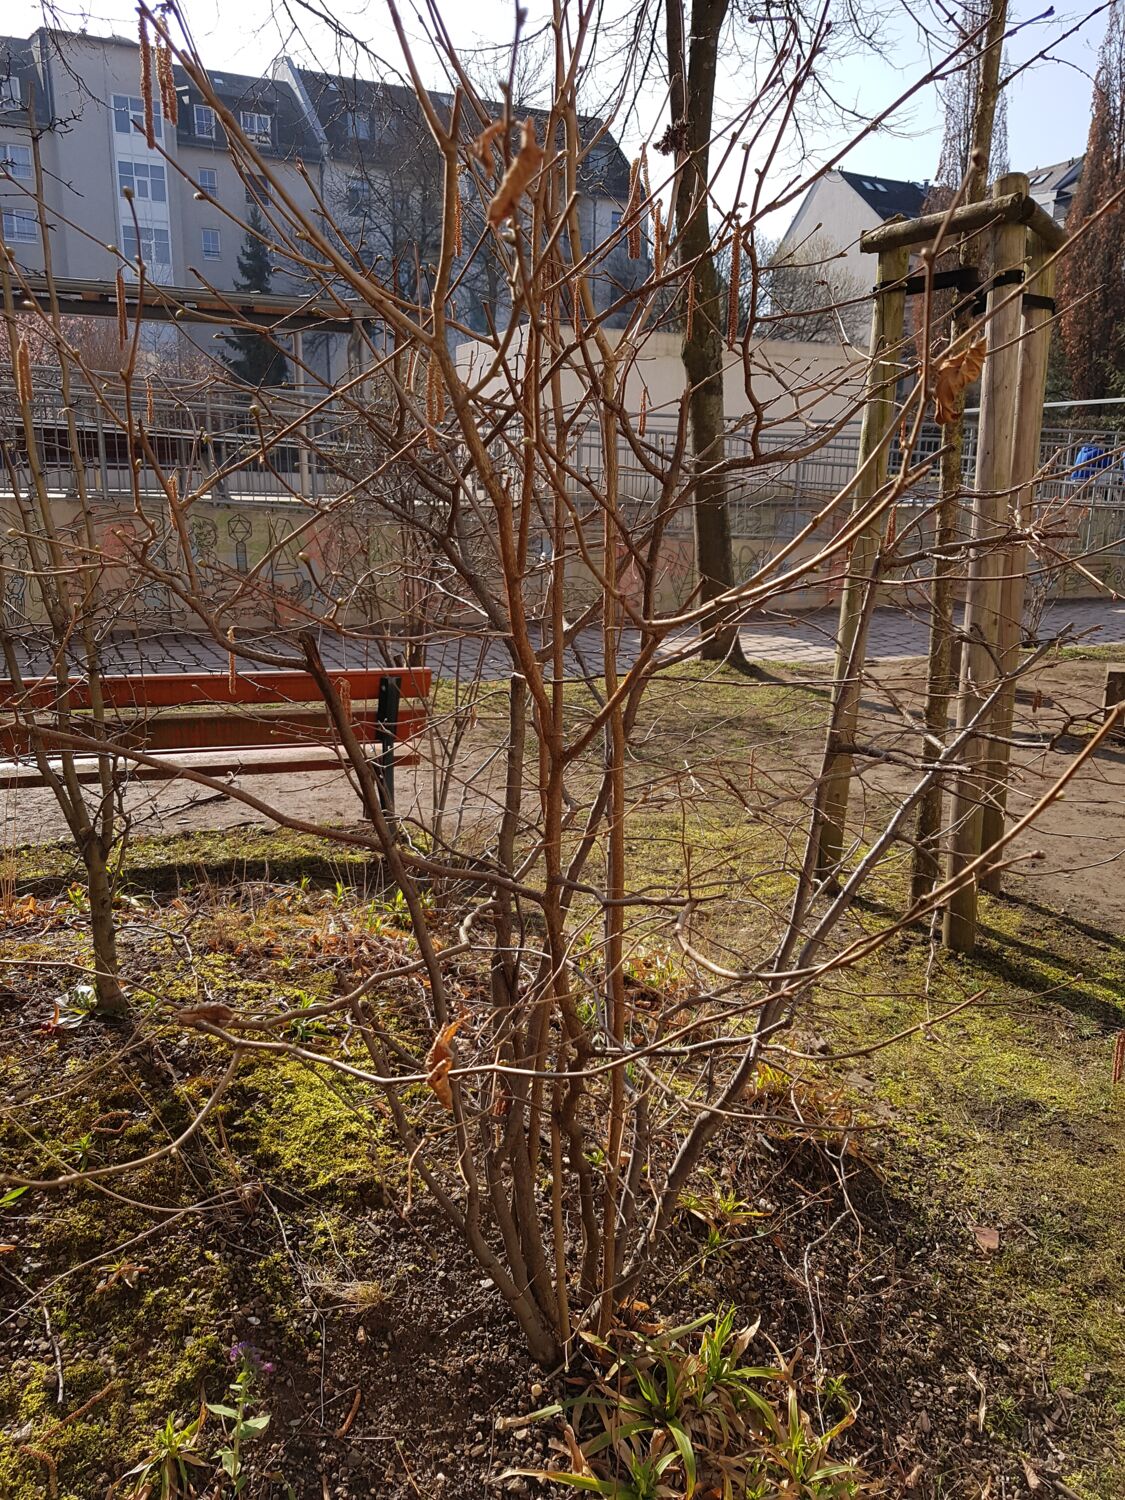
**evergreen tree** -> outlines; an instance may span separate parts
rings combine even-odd
[[[1062,310],[1062,339],[1073,398],[1093,399],[1125,392],[1125,201],[1119,201],[1095,220],[1095,215],[1125,184],[1125,19],[1122,14],[1122,0],[1113,0],[1094,86],[1091,122],[1082,174],[1067,221],[1074,242],[1060,265],[1059,299]]]
[[[238,378],[250,386],[279,385],[286,381],[288,373],[286,360],[267,335],[246,333],[223,337],[235,353],[223,356],[227,365]],[[271,291],[271,252],[265,223],[256,204],[250,208],[247,232],[237,260],[239,275],[236,285],[238,290],[265,292]]]

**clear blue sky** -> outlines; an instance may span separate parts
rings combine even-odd
[[[1025,170],[1078,154],[1084,149],[1089,119],[1090,79],[1105,20],[1098,14],[1084,26],[1080,35],[1055,48],[1054,57],[1015,78],[1008,93],[1010,167]],[[336,45],[329,31],[297,6],[290,8],[276,0],[182,0],[201,55],[209,65],[248,72],[264,71],[281,49],[331,67]],[[919,179],[934,175],[940,143],[940,105],[932,88],[898,116],[892,127],[856,145],[844,164],[886,176]],[[897,37],[890,58],[854,57],[835,65],[832,79],[837,98],[871,120],[925,67],[925,54],[913,24],[904,11],[892,27]],[[512,34],[513,0],[448,0],[442,10],[459,45],[483,38],[496,43]],[[124,0],[61,0],[54,12],[63,24],[95,33],[135,34],[136,11]],[[340,20],[390,59],[399,53],[382,0],[339,0],[331,6]],[[1020,32],[1008,45],[1008,65],[1016,67],[1089,13],[1061,12]],[[42,22],[40,0],[4,0],[3,27],[10,34],[26,34]],[[821,161],[846,138],[835,132],[817,128],[806,139],[800,161]],[[729,72],[721,84],[725,101],[734,108],[744,95],[737,75]],[[411,16],[409,0],[402,1],[410,32],[424,45],[422,26]],[[526,0],[533,22],[545,12],[544,0]],[[1024,4],[1015,11],[1017,21],[1044,8]],[[617,1],[631,11],[628,0]]]

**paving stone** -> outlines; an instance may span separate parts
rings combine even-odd
[[[744,651],[751,660],[821,666],[834,660],[837,611],[822,610],[789,616],[767,612],[749,621],[740,631]],[[199,671],[225,671],[229,662],[225,648],[209,638],[186,632],[156,631],[112,637],[104,646],[106,669],[112,673]],[[1048,639],[1067,629],[1091,645],[1125,643],[1125,604],[1101,600],[1056,601],[1045,610],[1039,637]],[[500,642],[481,633],[435,641],[427,650],[427,663],[438,676],[468,679],[480,673],[488,677],[508,676],[513,664]],[[925,655],[929,625],[923,613],[881,609],[874,612],[868,634],[868,661],[891,660]],[[320,644],[325,663],[333,669],[385,666],[385,658],[376,639],[345,639],[323,634]],[[565,657],[568,675],[580,676],[601,671],[601,634],[597,628],[583,631]],[[305,663],[294,634],[278,631],[253,637],[265,649],[288,656],[297,670]],[[22,648],[25,670],[38,674],[47,671],[50,658],[46,639],[29,635]],[[635,660],[638,643],[636,632],[623,632],[619,665],[625,667]],[[664,646],[665,653],[680,654],[691,644],[688,637],[672,637]],[[76,649],[69,653],[71,668],[81,674],[81,655]]]

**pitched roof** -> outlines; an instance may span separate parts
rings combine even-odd
[[[19,108],[5,108],[0,115],[0,123],[11,126],[28,123],[28,102],[33,98],[36,123],[47,123],[45,93],[40,78],[34,40],[0,36],[0,84],[17,83],[21,102]]]
[[[926,185],[915,182],[884,178],[841,170],[840,177],[884,220],[900,214],[908,219],[920,215],[927,189]]]
[[[412,88],[300,68],[300,78],[309,101],[321,125],[333,156],[365,163],[401,160],[404,152],[433,151],[433,139]],[[587,144],[597,138],[599,143],[586,153],[580,168],[579,181],[582,190],[590,195],[628,196],[629,164],[613,136],[598,117],[582,116],[579,125],[582,141]],[[536,122],[541,140],[549,117],[543,109],[516,109],[516,117],[531,116]],[[435,93],[430,96],[438,111],[447,116],[453,105],[452,95]],[[470,139],[481,126],[465,112],[463,128]],[[499,118],[504,110],[500,104],[483,101],[491,118]]]
[[[1033,168],[1028,173],[1029,182],[1035,196],[1044,196],[1055,193],[1064,188],[1073,188],[1080,174],[1083,161],[1082,155],[1049,166]]]

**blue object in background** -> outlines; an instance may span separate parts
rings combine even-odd
[[[1075,465],[1069,476],[1071,482],[1079,482],[1093,479],[1098,472],[1104,471],[1112,466],[1113,461],[1112,456],[1096,444],[1084,444],[1079,449],[1075,457]]]

